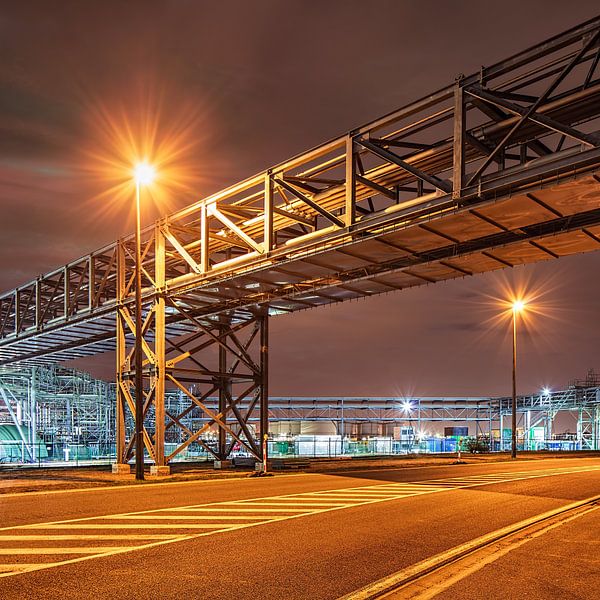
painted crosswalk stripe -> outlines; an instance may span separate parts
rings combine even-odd
[[[298,512],[305,512],[304,509],[296,509],[291,507],[273,508],[268,508],[240,506],[233,505],[227,506],[219,505],[221,506],[214,506],[199,507],[194,510],[200,512],[263,512],[268,513],[272,512],[274,513],[289,512],[293,513]],[[111,516],[111,518],[117,518],[117,516]]]
[[[356,507],[467,488],[572,473],[580,473],[599,470],[600,466],[585,467],[470,475],[413,482],[381,483],[370,485],[212,503],[154,509],[0,528],[0,544],[11,544],[6,548],[0,548],[0,554],[6,558],[0,564],[0,578],[111,555],[124,553],[206,536],[235,531],[251,527]],[[99,541],[125,542],[119,546],[92,545]],[[19,562],[21,556],[37,556],[39,562]],[[59,557],[64,554],[66,558],[43,563],[43,557]],[[57,543],[37,548],[34,542]],[[14,563],[5,562],[14,557]]]
[[[39,568],[39,563],[16,563],[12,564],[10,563],[8,564],[0,564],[0,573],[13,572],[21,572],[27,570],[33,570]],[[55,566],[55,563],[46,563],[44,568]]]
[[[161,515],[109,515],[101,518],[111,520],[180,520],[184,521],[191,520],[195,521],[199,519],[199,515],[166,514]],[[221,519],[220,515],[216,515],[208,518]],[[259,516],[255,518],[264,520],[265,516]],[[245,516],[242,516],[238,519],[245,519]],[[181,524],[187,526],[185,522]],[[267,518],[271,518],[269,515]]]
[[[259,520],[264,520],[265,517],[260,515],[251,515],[247,514],[239,515],[214,515],[198,514],[194,514],[193,516],[195,520],[206,520],[210,519],[229,520],[242,520],[246,521]],[[198,509],[173,509],[173,512],[177,513],[184,512],[194,512]]]
[[[301,507],[309,509],[327,507],[344,506],[346,503],[334,502],[317,502],[299,501],[280,503],[282,502],[261,502],[263,501],[254,503],[254,506],[284,506]]]
[[[104,552],[112,552],[123,548],[119,546],[115,547],[99,547],[51,547],[17,548],[0,548],[0,555],[20,555],[65,554],[98,554]]]
[[[112,534],[74,534],[46,535],[42,534],[30,535],[4,535],[0,536],[0,542],[25,541],[92,541],[96,540],[105,541],[110,541],[149,540],[160,540],[171,539],[173,536],[169,534],[130,534],[126,535]]]
[[[77,524],[67,523],[65,524],[38,524],[31,526],[27,526],[28,529],[49,530],[54,530],[95,529],[135,529],[139,530],[150,529],[166,529],[170,530],[185,529],[204,529],[225,528],[234,527],[239,524],[229,523],[182,523],[180,527],[176,524],[137,523],[135,524],[111,523],[102,523],[104,524],[93,523]]]

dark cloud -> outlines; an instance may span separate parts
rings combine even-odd
[[[18,285],[117,238],[132,228],[130,205],[98,201],[99,182],[86,177],[87,152],[96,142],[93,114],[100,106],[114,112],[119,106],[134,114],[144,93],[162,98],[166,121],[176,119],[185,107],[193,106],[201,113],[192,133],[198,142],[192,157],[203,173],[192,196],[183,194],[172,199],[174,207],[234,182],[448,84],[459,73],[473,72],[595,15],[598,2],[554,3],[527,1],[400,2],[383,0],[277,1],[108,0],[97,2],[31,0],[3,4],[0,18],[0,285],[3,289]],[[541,283],[560,271],[552,293],[555,318],[549,326],[523,336],[521,384],[534,390],[543,379],[554,386],[584,372],[597,361],[595,304],[599,293],[597,255],[516,270],[509,275],[487,275],[272,320],[273,394],[396,394],[409,389],[416,394],[469,394],[506,393],[509,388],[510,354],[505,331],[489,330],[490,308],[484,303],[488,295],[498,295],[502,279],[523,276]],[[95,360],[98,370],[109,373],[113,359],[106,357]]]

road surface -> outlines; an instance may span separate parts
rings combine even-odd
[[[600,493],[600,458],[564,459],[469,465],[368,470],[335,474],[301,474],[239,480],[188,482],[100,489],[0,495],[0,598],[96,598],[335,599],[407,567],[513,523]],[[561,597],[596,598],[597,586],[574,596],[568,569],[583,581],[594,577],[596,544],[599,517],[590,515],[567,525],[571,535],[565,543],[556,530],[531,541],[534,554],[529,554],[528,543],[441,592],[439,598],[501,598],[522,597],[523,586],[528,585],[528,598]],[[542,595],[548,590],[544,568],[553,576],[551,597]]]

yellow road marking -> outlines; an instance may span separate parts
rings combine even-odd
[[[35,535],[4,535],[0,536],[0,542],[17,541],[75,541],[84,540],[89,541],[98,540],[107,541],[105,540],[125,541],[134,539],[139,540],[159,540],[170,539],[174,536],[167,534],[130,534],[126,535],[112,534],[69,534],[53,535],[37,534]]]
[[[194,520],[211,518],[216,519],[222,519],[221,515],[181,515],[177,514],[173,515],[147,515],[109,515],[101,517],[100,519],[119,520],[189,520]],[[248,517],[254,520],[258,519],[262,520],[271,518],[271,515],[263,515],[257,516]],[[231,517],[231,519],[246,519],[246,515],[242,515],[238,517]],[[187,525],[187,523],[182,523],[182,525]],[[294,511],[297,512],[305,512],[303,511]]]
[[[360,504],[373,500],[380,500],[393,499],[404,495],[400,494],[396,494],[383,497],[376,497],[362,496],[350,494],[343,495],[337,494],[315,494],[315,497],[326,498],[332,500],[336,499],[343,500],[346,502],[352,502],[356,504]]]
[[[234,506],[229,506],[223,507],[222,505],[218,507],[199,507],[194,509],[195,511],[202,512],[214,511],[219,512],[275,512],[273,513],[282,512],[307,512],[303,509],[285,508],[254,508]],[[119,518],[118,514],[106,518]]]
[[[113,552],[122,548],[119,546],[105,546],[107,547],[98,546],[96,547],[50,547],[28,548],[0,548],[0,555],[32,555],[55,554],[99,554],[105,552]]]
[[[104,486],[100,485],[94,487],[62,489],[58,490],[50,489],[37,491],[15,492],[0,494],[0,498],[9,498],[25,496],[48,495],[105,491],[125,491],[133,489],[140,490],[144,490],[151,488],[169,486],[188,486],[192,485],[197,486],[200,480],[202,485],[238,483],[238,485],[242,482],[247,480],[241,477],[235,477],[217,478],[206,480],[195,479],[183,481],[166,481],[154,483],[113,485]],[[298,478],[314,476],[314,473],[288,473],[276,475],[278,479],[283,478],[296,477]],[[406,467],[410,469],[421,468],[433,468],[428,465],[423,467]]]
[[[216,515],[196,514],[191,516],[196,520],[218,519],[221,520],[243,520],[247,521],[256,520],[264,520],[266,516],[245,514],[241,515]],[[194,509],[173,509],[173,512],[179,513],[180,512],[194,511]],[[106,518],[105,516],[100,518]],[[269,516],[268,518],[273,518]]]
[[[7,571],[18,571],[31,570],[35,569],[39,567],[39,563],[16,563],[12,564],[0,564],[0,573]],[[55,565],[55,563],[46,563],[47,566],[50,567]]]
[[[168,529],[172,530],[181,529],[202,529],[225,528],[235,527],[240,524],[234,523],[204,523],[200,524],[188,523],[181,523],[180,527],[176,524],[159,524],[151,523],[125,524],[121,523],[111,524],[99,524],[95,523],[91,524],[88,523],[79,525],[70,523],[68,524],[42,524],[31,526],[27,526],[28,529],[51,530],[69,529],[67,530],[80,529],[136,529],[140,530],[147,529]]]
[[[293,501],[284,503],[278,502],[264,502],[262,501],[254,503],[255,506],[289,506],[310,507],[308,508],[315,507],[341,506],[346,504],[343,502],[314,502],[306,501],[300,500],[302,501]]]

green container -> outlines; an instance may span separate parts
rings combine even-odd
[[[32,451],[33,457],[31,457],[28,451],[28,445],[22,443],[18,428],[13,424],[0,424],[0,462],[15,462],[35,460],[42,460],[48,457],[46,445],[37,437]]]

